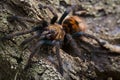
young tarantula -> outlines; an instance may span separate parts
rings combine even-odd
[[[61,58],[59,52],[60,47],[62,42],[64,41],[65,31],[63,29],[62,25],[58,23],[56,23],[56,22],[58,18],[58,16],[52,11],[53,9],[49,6],[45,6],[39,5],[40,8],[49,8],[50,10],[54,15],[54,17],[52,18],[50,23],[46,22],[48,21],[43,20],[39,22],[41,24],[37,26],[32,28],[31,30],[22,31],[10,34],[7,35],[1,38],[0,39],[1,40],[11,40],[13,37],[26,34],[34,32],[36,32],[36,34],[31,37],[24,40],[21,44],[21,46],[23,46],[29,42],[36,38],[40,38],[39,39],[38,43],[37,41],[35,47],[31,50],[31,54],[30,55],[26,66],[25,67],[26,70],[29,66],[31,62],[31,59],[35,54],[38,49],[39,48],[43,45],[48,45],[55,46],[56,50],[57,60],[58,58],[59,70],[59,71],[62,75],[63,73],[63,71]],[[31,20],[30,19],[18,16],[10,16],[7,18],[9,22],[16,21],[14,20],[18,21],[22,20],[30,22],[35,22]],[[60,22],[62,22],[67,15],[74,7],[73,5],[72,7],[67,9],[62,16],[59,21]]]
[[[70,44],[74,46],[72,47],[77,50],[78,50],[78,51],[77,55],[80,57],[79,53],[79,49],[77,47],[77,45],[73,38],[79,37],[82,36],[89,37],[95,39],[100,45],[101,47],[102,45],[102,43],[97,39],[93,36],[90,35],[86,33],[84,33],[85,27],[86,26],[81,26],[81,20],[80,18],[76,16],[72,16],[64,20],[64,19],[75,6],[73,6],[69,8],[67,8],[63,15],[61,17],[58,22],[56,22],[58,18],[59,17],[55,14],[50,6],[45,6],[39,5],[40,8],[49,8],[50,10],[54,15],[54,16],[51,20],[50,25],[47,21],[43,20],[40,22],[41,24],[35,27],[30,30],[17,32],[18,33],[9,34],[1,38],[1,40],[9,40],[15,36],[23,35],[26,34],[34,32],[36,32],[36,34],[31,37],[24,40],[21,44],[22,45],[24,45],[36,38],[39,38],[39,40],[36,44],[35,46],[31,51],[31,53],[29,57],[27,65],[25,67],[26,70],[29,66],[31,62],[31,58],[33,58],[33,57],[37,51],[39,47],[40,48],[43,45],[48,45],[55,46],[56,50],[56,53],[59,65],[59,71],[63,76],[63,71],[62,62],[59,51],[61,44],[64,43],[64,39],[66,38],[69,42],[70,40]],[[16,16],[12,16],[8,17],[8,19],[9,21],[22,19],[22,17]],[[27,19],[25,20],[31,22],[31,20],[27,20]]]

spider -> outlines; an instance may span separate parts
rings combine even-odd
[[[10,34],[7,35],[1,38],[0,39],[3,40],[11,40],[13,37],[23,35],[34,32],[36,32],[36,34],[35,34],[31,37],[28,38],[23,41],[20,45],[23,46],[31,41],[36,38],[39,38],[38,43],[37,41],[35,47],[31,50],[31,54],[30,55],[27,63],[25,67],[25,70],[30,66],[31,60],[35,54],[39,47],[41,47],[43,45],[48,45],[55,46],[56,50],[57,59],[58,59],[59,68],[59,72],[62,74],[63,74],[63,70],[61,58],[59,52],[61,51],[59,51],[61,44],[64,40],[65,32],[63,29],[62,25],[58,22],[62,22],[64,19],[74,7],[73,5],[72,7],[67,9],[61,17],[59,21],[57,22],[59,23],[56,22],[58,18],[58,16],[52,11],[53,9],[49,6],[47,6],[37,5],[41,8],[49,8],[49,9],[54,15],[54,17],[52,18],[50,23],[49,23],[43,19],[43,20],[38,22],[41,23],[35,27],[31,28],[33,29],[18,32]],[[26,21],[31,22],[33,23],[34,21],[30,19],[18,16],[8,16],[7,20],[10,22],[16,21],[20,22],[22,20]]]
[[[59,22],[56,22],[58,18],[57,14],[56,14],[50,6],[42,6],[41,4],[37,5],[41,8],[49,8],[52,13],[54,14],[53,18],[52,18],[50,23],[49,23],[43,19],[43,20],[39,22],[41,24],[35,27],[30,30],[22,31],[11,34],[9,34],[1,38],[1,40],[9,40],[15,36],[23,35],[26,34],[34,32],[36,32],[36,34],[31,37],[28,38],[24,40],[21,44],[23,46],[31,41],[36,38],[39,38],[38,43],[37,41],[35,47],[31,50],[31,54],[30,55],[27,63],[25,67],[26,70],[30,65],[31,61],[31,60],[34,56],[36,53],[38,49],[39,48],[43,45],[47,45],[54,46],[55,48],[56,55],[58,60],[59,67],[58,71],[63,75],[63,71],[62,60],[59,51],[61,47],[64,43],[65,37],[69,42],[70,40],[70,44],[74,46],[72,47],[77,51],[79,52],[75,53],[80,57],[82,55],[78,54],[80,53],[78,46],[77,48],[77,43],[75,42],[73,38],[79,37],[82,36],[89,37],[95,39],[100,45],[101,46],[102,46],[101,42],[96,38],[93,36],[83,32],[87,29],[86,28],[85,26],[81,26],[81,19],[77,16],[72,16],[66,19],[65,18],[71,11],[71,10],[75,8],[75,5],[73,5],[73,6],[66,9],[66,10],[58,21]],[[18,20],[21,19],[22,21],[22,17],[16,16],[10,16],[9,18],[8,16],[8,21]],[[31,20],[27,19],[24,20],[31,22]]]

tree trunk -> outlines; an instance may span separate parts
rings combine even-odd
[[[58,71],[58,62],[56,58],[56,54],[54,52],[54,48],[52,49],[49,47],[41,47],[44,49],[37,53],[40,55],[36,55],[33,59],[33,63],[31,63],[31,68],[30,68],[26,71],[25,72],[24,68],[26,64],[32,48],[35,46],[36,39],[32,41],[27,44],[27,47],[24,51],[20,46],[20,44],[27,38],[31,37],[33,35],[31,32],[30,34],[19,36],[14,37],[13,39],[7,40],[0,40],[0,80],[92,80],[90,79],[98,80],[111,79],[116,80],[120,80],[120,65],[119,67],[120,61],[120,56],[115,53],[120,53],[120,46],[114,47],[114,45],[105,43],[103,47],[108,49],[110,50],[102,49],[94,46],[92,45],[96,44],[95,42],[88,39],[88,43],[83,41],[76,41],[81,51],[80,55],[84,57],[82,58],[78,57],[69,45],[66,46],[60,49],[60,54],[62,58],[62,62],[64,71],[64,75],[62,76]],[[54,8],[54,10],[58,15],[60,17],[66,8],[68,6],[72,4],[73,3],[69,2],[73,0],[55,0],[51,1],[47,0],[3,0],[1,1],[0,2],[0,37],[2,37],[12,33],[25,30],[29,30],[36,26],[37,25],[39,25],[39,22],[44,19],[43,18],[49,22],[50,22],[50,20],[53,16],[52,12],[47,8],[45,9],[39,9],[38,5],[39,3],[43,5],[48,5],[48,4]],[[85,10],[87,10],[86,11],[82,13],[76,12],[79,16],[83,15],[86,19],[86,21],[90,19],[96,19],[96,17],[102,18],[101,17],[109,15],[109,11],[107,15],[107,11],[104,6],[103,7],[99,7],[99,3],[97,8],[91,7],[90,7],[93,2],[97,4],[96,0],[94,2],[75,0],[77,2],[76,5],[79,5],[78,10],[79,12],[79,8]],[[8,21],[8,16],[12,16],[10,15],[20,16],[26,18],[26,20],[25,20],[21,18],[20,21]],[[110,9],[114,7],[112,5],[108,5]],[[105,5],[103,0],[103,3],[102,0],[100,5]],[[120,3],[119,3],[111,2],[116,5]],[[89,5],[87,5],[87,3],[92,3]],[[95,11],[91,11],[94,9],[96,9]],[[97,15],[97,12],[101,14]],[[112,12],[110,13],[114,14],[116,13]],[[90,30],[86,32],[90,33]],[[28,47],[32,45],[34,46],[30,47]],[[92,8],[90,11],[89,8]]]

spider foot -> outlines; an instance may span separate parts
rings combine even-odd
[[[59,73],[63,76],[64,72],[64,71],[63,67],[61,63],[59,65],[55,62],[55,58],[54,60],[50,55],[48,58],[50,62],[54,65]]]
[[[58,70],[61,75],[63,76],[64,72],[63,67],[61,65]]]

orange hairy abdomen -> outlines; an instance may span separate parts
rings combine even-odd
[[[80,31],[85,32],[86,28],[86,25],[83,19],[77,16],[72,16],[64,20],[62,25],[64,30],[65,30],[66,33],[70,33],[71,34],[77,32],[82,32]]]

